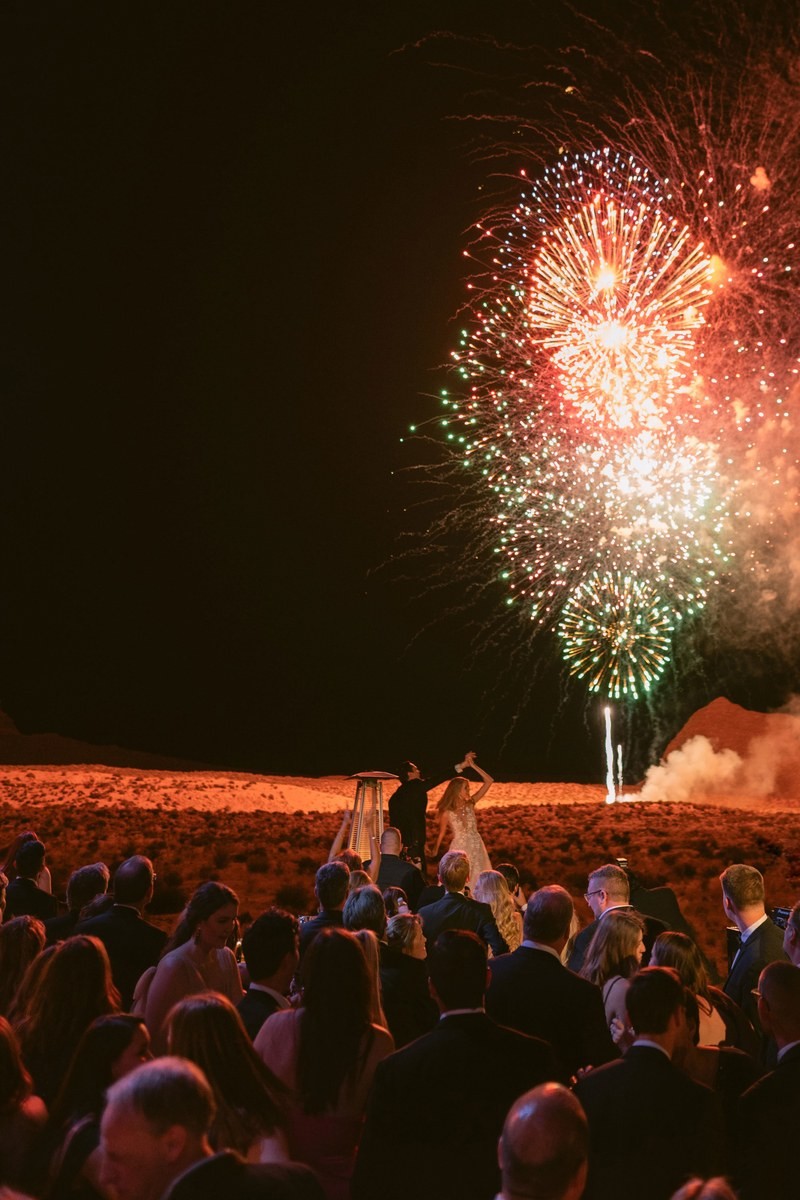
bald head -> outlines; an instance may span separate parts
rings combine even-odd
[[[154,871],[152,863],[147,857],[137,855],[125,860],[117,869],[114,876],[114,898],[116,903],[138,907],[144,907],[151,898],[154,879]]]
[[[588,1153],[588,1123],[580,1103],[570,1091],[556,1083],[546,1083],[526,1093],[515,1102],[506,1119],[499,1143],[498,1153],[503,1183],[502,1200],[577,1200],[583,1193],[586,1181]]]
[[[385,829],[381,837],[380,843],[381,853],[389,855],[399,855],[402,848],[402,836],[399,829],[390,826]]]
[[[568,940],[574,908],[572,899],[565,889],[557,885],[551,885],[539,889],[529,898],[524,917],[524,939],[544,944],[554,946],[560,951]]]
[[[762,1027],[773,1036],[779,1048],[800,1040],[800,970],[791,963],[776,960],[763,969],[760,976],[758,988],[759,994],[758,1009]]]

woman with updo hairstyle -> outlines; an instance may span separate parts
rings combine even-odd
[[[0,926],[0,1014],[10,1018],[14,1004],[15,997],[30,964],[44,948],[46,937],[44,923],[36,917],[26,915],[15,918]]]
[[[24,1172],[34,1146],[47,1120],[47,1110],[41,1098],[33,1094],[32,1078],[23,1063],[17,1038],[9,1022],[0,1015],[0,1183],[15,1186],[28,1186]]]
[[[95,1018],[119,1011],[120,996],[112,980],[109,959],[104,945],[95,937],[76,935],[55,946],[29,997],[27,1013],[18,1020],[16,1027],[25,1063],[33,1078],[36,1091],[48,1105],[52,1104],[82,1037]]]
[[[237,1006],[244,993],[235,956],[227,944],[236,927],[238,912],[238,897],[229,887],[215,881],[208,881],[197,888],[186,906],[154,972],[147,979],[148,973],[138,983],[134,997],[134,1010],[144,1014],[156,1053],[163,1053],[166,1047],[164,1025],[170,1009],[185,997],[207,991],[219,992]]]
[[[758,1036],[740,1006],[720,989],[711,985],[697,945],[687,934],[675,931],[667,931],[658,935],[652,948],[650,965],[675,968],[684,986],[696,997],[699,1014],[698,1043],[708,1046],[731,1045],[758,1060],[760,1050]]]
[[[426,944],[421,921],[417,914],[406,913],[390,918],[387,929],[387,944],[382,955],[381,972],[383,1003],[389,1028],[398,1049],[431,1030],[439,1018],[438,1010],[430,995],[428,984]]]
[[[626,1004],[626,997],[630,981],[639,969],[644,952],[644,922],[638,914],[622,909],[611,909],[604,914],[598,925],[588,949],[580,975],[601,988],[607,1021],[615,1042],[624,1051],[632,1044],[635,1036],[628,1019]]]
[[[377,1065],[395,1049],[390,1033],[371,1022],[371,988],[366,958],[355,934],[345,930],[329,928],[321,930],[310,944],[303,961],[303,995],[300,1009],[279,1010],[267,1019],[253,1042],[256,1051],[291,1093],[287,1114],[287,1138],[291,1159],[308,1164],[316,1171],[328,1200],[349,1200],[351,1178],[367,1100]]]
[[[166,1031],[169,1053],[191,1060],[203,1071],[214,1093],[217,1111],[208,1137],[215,1151],[234,1150],[251,1162],[288,1161],[283,1107],[287,1099],[287,1090],[256,1053],[239,1015],[231,1002],[221,995],[206,991],[186,998],[173,1007],[167,1018]]]
[[[48,1181],[45,1193],[47,1200],[93,1200],[107,1195],[100,1182],[100,1124],[107,1088],[144,1062],[152,1058],[149,1035],[141,1017],[121,1013],[100,1017],[94,1020],[83,1035],[52,1107],[48,1143],[55,1149],[42,1148],[49,1166]]]
[[[523,935],[522,928],[522,917],[514,905],[505,877],[498,870],[483,871],[478,877],[471,890],[472,897],[476,900],[489,905],[501,936],[505,940],[509,951],[515,951],[521,944]]]

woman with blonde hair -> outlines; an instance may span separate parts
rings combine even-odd
[[[580,975],[601,988],[607,1021],[615,1042],[624,1052],[632,1043],[635,1035],[629,1024],[626,1007],[626,997],[631,979],[639,969],[644,951],[644,921],[635,913],[620,909],[611,909],[602,916],[588,949]]]
[[[522,916],[515,907],[505,878],[500,872],[492,870],[482,872],[478,877],[472,889],[472,896],[475,900],[489,905],[491,909],[500,934],[507,944],[509,952],[515,950],[521,945],[523,935],[522,926]]]
[[[287,1161],[288,1153],[284,1131],[284,1105],[287,1099],[287,1090],[255,1051],[238,1013],[227,997],[211,992],[204,992],[187,997],[174,1006],[167,1017],[166,1030],[169,1053],[191,1060],[204,1072],[213,1091],[217,1110],[210,1133],[210,1141],[214,1151],[235,1150],[250,1162]]]
[[[371,1009],[370,1018],[373,1024],[389,1030],[389,1026],[383,1006],[380,968],[381,962],[378,939],[372,929],[362,928],[354,931],[356,936],[360,943],[364,952],[367,964],[371,988]]]
[[[486,795],[494,781],[475,761],[475,753],[471,751],[465,757],[461,766],[468,766],[474,769],[483,781],[481,786],[474,794],[470,792],[469,781],[460,775],[449,782],[438,804],[440,820],[437,839],[433,851],[433,857],[437,855],[449,825],[452,836],[448,849],[461,851],[466,854],[469,861],[471,879],[476,879],[481,873],[493,869],[483,841],[478,831],[474,806]]]

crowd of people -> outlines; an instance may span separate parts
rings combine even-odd
[[[60,1200],[196,1200],[207,1197],[319,1200],[614,1200],[621,1194],[652,1200],[782,1200],[795,1195],[793,1130],[800,1099],[800,903],[780,929],[767,912],[763,877],[751,864],[731,864],[720,877],[720,921],[733,930],[730,969],[719,987],[671,888],[642,889],[619,861],[596,865],[584,895],[594,919],[581,930],[572,895],[554,881],[523,895],[515,864],[492,865],[476,824],[475,805],[493,782],[469,754],[440,802],[437,849],[449,830],[453,841],[438,863],[436,883],[426,879],[425,818],[429,785],[411,763],[389,805],[390,825],[373,842],[367,863],[346,846],[347,820],[313,880],[317,912],[297,915],[273,906],[240,930],[237,896],[223,881],[198,885],[169,936],[147,918],[156,875],[150,859],[138,854],[115,866],[76,863],[62,904],[57,903],[41,839],[27,831],[10,848],[0,888],[0,1195]],[[473,769],[481,784],[473,794],[465,773]]]

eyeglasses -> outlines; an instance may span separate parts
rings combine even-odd
[[[598,889],[593,891],[584,893],[584,899],[588,902],[591,897],[597,894],[601,894],[604,889]]]

